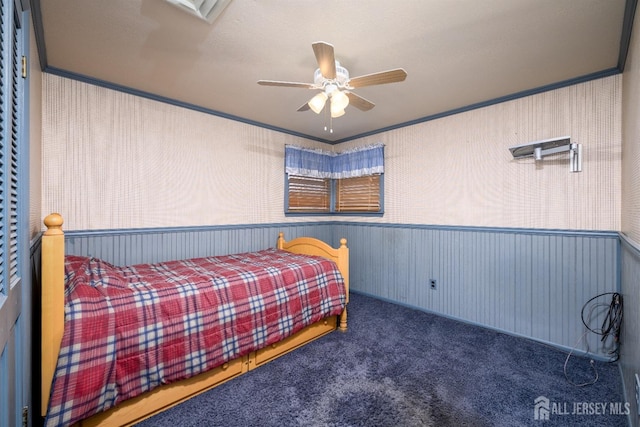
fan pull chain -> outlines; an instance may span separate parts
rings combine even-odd
[[[334,118],[330,115],[328,107],[324,109],[325,113],[325,123],[324,130],[326,133],[327,129],[330,133],[333,133],[332,123],[333,119]],[[329,130],[326,123],[328,118],[329,122]]]

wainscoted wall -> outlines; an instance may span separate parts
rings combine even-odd
[[[620,367],[626,399],[631,405],[630,426],[635,427],[640,425],[640,409],[637,405],[635,397],[635,375],[640,373],[640,248],[638,244],[630,240],[621,233],[621,287],[624,300],[624,317],[622,326]]]
[[[65,252],[69,254],[94,256],[117,265],[127,265],[141,263],[151,263],[179,259],[255,251],[271,247],[275,247],[279,232],[283,232],[286,240],[291,240],[296,237],[305,236],[316,237],[336,247],[332,240],[332,227],[330,223],[315,222],[317,223],[283,224],[267,224],[243,226],[194,227],[165,229],[118,230],[88,232],[65,232]]]
[[[572,349],[585,330],[581,320],[581,309],[589,299],[602,293],[619,290],[618,254],[619,242],[617,233],[575,232],[452,227],[376,226],[342,224],[335,227],[334,234],[347,237],[352,254],[350,276],[351,289],[399,303]],[[586,342],[580,342],[576,349],[586,351],[588,345],[592,353],[603,356],[607,353],[600,348],[599,336],[589,334]],[[600,327],[603,319],[600,312],[594,324]],[[611,299],[609,295],[598,301],[608,304]],[[436,279],[436,289],[430,288],[430,279]]]
[[[622,374],[627,399],[632,405],[631,426],[635,427],[640,425],[639,412],[635,400],[635,374],[640,374],[640,293],[640,96],[640,12],[636,9],[627,59],[623,76],[622,113],[622,170],[621,179],[622,205],[621,216],[622,254],[622,290],[626,299],[622,337],[623,356],[621,360]]]
[[[128,264],[257,250],[274,246],[279,231],[283,231],[287,239],[305,235],[317,237],[336,247],[341,237],[346,237],[350,248],[350,281],[352,290],[454,318],[553,344],[568,349],[577,345],[577,351],[587,351],[587,344],[594,355],[604,359],[606,353],[599,345],[599,337],[592,334],[584,342],[576,343],[584,332],[580,314],[583,304],[600,293],[617,291],[619,286],[618,254],[619,241],[617,233],[544,231],[454,227],[435,227],[341,222],[337,223],[320,222],[300,224],[265,224],[246,227],[211,227],[95,232],[67,232],[66,253],[92,255],[116,264]],[[429,279],[436,279],[436,290],[430,288]],[[594,323],[599,326],[603,320],[600,312]]]
[[[640,310],[638,306],[640,299],[640,247],[622,234],[621,257],[621,280],[624,285],[623,289],[625,301],[622,339],[621,366],[627,399],[632,405],[631,414],[637,414],[640,408],[636,408],[634,377],[636,373],[640,374],[640,368],[638,358],[638,354],[640,347]],[[632,416],[632,426],[637,425],[638,416]]]

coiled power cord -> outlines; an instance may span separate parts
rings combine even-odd
[[[610,357],[609,363],[618,361],[620,354],[620,339],[623,316],[623,300],[622,295],[616,292],[607,292],[595,296],[588,300],[583,306],[581,312],[581,316],[582,322],[587,330],[576,343],[576,347],[589,331],[600,336],[604,348],[612,347],[607,353]],[[611,294],[611,301],[608,306],[601,328],[597,329],[590,326],[590,321],[594,310],[598,307],[606,306],[602,303],[592,304],[595,300]],[[569,359],[573,352],[572,348],[565,361],[564,368],[565,377],[570,384],[579,387],[595,384],[598,379],[598,373],[593,359],[590,360],[590,365],[594,373],[594,379],[583,383],[575,383],[569,379],[567,371],[567,366]],[[589,307],[588,316],[589,317],[585,318],[585,310]]]

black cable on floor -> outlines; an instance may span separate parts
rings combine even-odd
[[[609,362],[616,362],[619,358],[620,337],[623,315],[623,300],[622,295],[616,292],[607,292],[595,296],[585,303],[581,311],[581,318],[583,323],[587,330],[576,343],[576,347],[582,339],[584,339],[588,331],[601,336],[601,341],[606,348],[606,342],[611,336],[613,340],[612,344],[613,348],[608,353],[611,358]],[[592,302],[597,299],[607,295],[612,295],[611,301],[608,307],[607,312],[600,329],[595,329],[590,326],[585,318],[585,311]],[[575,386],[580,387],[593,384],[597,381],[599,376],[593,359],[590,360],[590,365],[594,372],[594,379],[585,383],[577,384],[570,380],[567,373],[567,365],[570,357],[573,351],[573,348],[565,360],[564,369],[565,377],[569,383]],[[590,307],[588,319],[590,319],[595,308],[605,304],[595,304]]]
[[[608,353],[612,358],[609,362],[616,362],[619,358],[619,353],[621,329],[623,316],[623,300],[622,295],[616,292],[609,292],[597,295],[589,300],[583,307],[581,313],[582,322],[587,329],[591,332],[602,336],[601,342],[605,343],[610,336],[613,340],[613,349]],[[597,330],[590,327],[585,319],[584,314],[585,308],[593,301],[598,298],[607,295],[613,295],[604,320],[601,329]]]

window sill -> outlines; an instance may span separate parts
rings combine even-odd
[[[384,212],[285,212],[285,217],[297,217],[320,216],[346,216],[369,217],[383,217]]]

